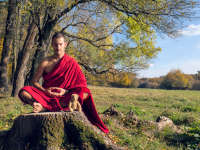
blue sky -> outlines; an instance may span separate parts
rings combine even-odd
[[[188,22],[186,27],[179,31],[180,36],[175,38],[163,37],[165,38],[158,37],[156,45],[162,48],[162,50],[158,55],[157,57],[152,60],[151,60],[149,68],[138,72],[138,77],[158,77],[164,75],[165,75],[170,71],[174,69],[179,69],[183,72],[187,74],[194,74],[198,72],[196,71],[200,71],[200,18],[189,22]]]

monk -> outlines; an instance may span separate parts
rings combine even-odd
[[[103,132],[108,133],[109,131],[102,121],[99,117],[95,107],[91,92],[87,87],[87,83],[84,75],[75,59],[65,54],[65,50],[67,43],[63,34],[58,32],[53,35],[52,40],[52,46],[54,50],[54,54],[51,56],[46,58],[40,63],[32,80],[33,86],[26,86],[21,89],[18,94],[23,103],[32,105],[34,113],[37,113],[47,111],[73,111],[67,107],[77,99],[79,108],[79,111],[83,111],[87,117],[90,122],[100,128]],[[38,84],[41,77],[43,78],[43,85]]]

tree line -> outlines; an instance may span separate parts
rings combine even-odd
[[[182,27],[183,22],[187,19],[191,19],[195,12],[195,8],[200,4],[194,0],[182,0],[178,1],[170,0],[161,0],[157,1],[151,0],[99,0],[6,0],[0,2],[1,21],[0,28],[0,91],[5,92],[11,90],[11,95],[15,97],[22,86],[31,84],[30,81],[39,63],[44,57],[52,54],[51,41],[52,34],[55,32],[62,32],[66,37],[68,44],[66,52],[77,60],[82,67],[85,73],[93,76],[98,75],[106,76],[108,74],[114,78],[122,78],[121,74],[125,73],[126,78],[133,75],[131,73],[147,67],[149,61],[157,55],[161,49],[155,46],[155,41],[157,33],[174,36],[178,30]],[[122,79],[126,84],[130,84],[126,79]]]
[[[88,74],[87,72],[86,76],[88,79],[88,83],[92,85],[112,86],[116,87],[135,88],[144,88],[159,89],[178,90],[186,90],[184,89],[191,90],[200,90],[200,71],[199,71],[195,74],[184,74],[181,70],[177,69],[178,70],[172,70],[165,75],[160,77],[148,78],[137,78],[137,74],[129,72],[121,72],[115,75],[109,73],[102,75],[96,75]]]

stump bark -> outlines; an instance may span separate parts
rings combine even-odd
[[[119,150],[123,149],[113,144],[110,139],[105,136],[105,134],[91,124],[87,119],[83,113],[77,112],[47,112],[43,113],[34,113],[22,115],[15,119],[14,123],[11,129],[7,131],[0,131],[0,150],[76,150]]]

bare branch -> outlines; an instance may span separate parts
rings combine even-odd
[[[104,44],[98,45],[94,43],[98,41],[94,41],[86,38],[73,35],[70,34],[66,32],[62,33],[66,36],[77,39],[85,41],[89,43],[95,47],[100,48],[104,47],[109,46],[113,47],[113,45],[108,44]],[[108,50],[106,49],[102,49],[106,51]]]
[[[121,27],[124,23],[123,21],[122,23],[118,25],[115,27],[114,28],[109,34],[103,37],[101,37],[95,40],[95,42],[105,39],[114,33],[115,33],[115,31]]]
[[[75,26],[79,24],[87,24],[84,22],[78,22],[80,23],[70,24],[68,25],[61,30],[61,32],[62,32],[68,37],[70,37],[76,39],[83,40],[89,43],[95,47],[100,48],[108,46],[113,47],[113,45],[111,44],[103,44],[99,45],[95,43],[102,40],[103,40],[107,38],[111,35],[116,32],[116,30],[124,24],[124,22],[123,22],[120,24],[114,27],[114,29],[108,34],[102,37],[98,38],[94,40],[93,40],[86,38],[70,34],[66,32],[64,32],[65,29],[70,26]],[[107,51],[107,49],[103,49],[106,51]]]
[[[84,69],[93,74],[104,74],[108,72],[111,72],[109,71],[113,68],[109,68],[107,69],[102,71],[98,71],[96,68],[92,68],[88,65],[84,63],[80,62],[78,62],[80,65],[84,67]]]
[[[76,26],[82,24],[86,25],[86,22],[77,22],[79,23],[76,23],[72,24],[74,23],[69,24],[63,28],[62,29],[60,32],[64,32],[64,30],[71,26]]]
[[[121,8],[116,6],[119,6],[119,4],[115,3],[115,1],[111,0],[99,0],[102,2],[108,4],[108,6],[110,6],[116,10],[124,13],[128,16],[132,15],[137,16],[138,16],[138,13],[127,10],[129,9],[124,9],[126,6],[122,5],[124,6],[120,5],[123,7],[123,9]]]
[[[166,2],[162,5],[160,6],[155,7],[157,8],[152,7],[142,8],[138,7],[133,10],[131,10],[123,3],[117,3],[117,1],[109,0],[99,0],[104,3],[105,3],[109,6],[110,6],[116,10],[124,13],[128,16],[129,16],[133,15],[137,17],[139,14],[155,16],[162,16],[179,17],[189,17],[191,14],[190,9],[191,11],[191,2],[185,2],[183,3],[175,1],[173,3],[172,4],[170,0],[170,4],[168,1]],[[180,12],[176,10],[180,7],[185,7],[181,9],[186,11],[183,12],[185,13],[184,16],[180,10]],[[199,3],[195,4],[198,5],[198,4]],[[134,5],[133,3],[132,5]],[[166,8],[168,9],[165,9]]]
[[[79,5],[79,4],[89,2],[93,0],[75,0],[75,2],[69,7],[68,7],[61,12],[61,13],[57,15],[54,21],[56,21],[63,17],[63,16],[69,12],[74,8]]]

